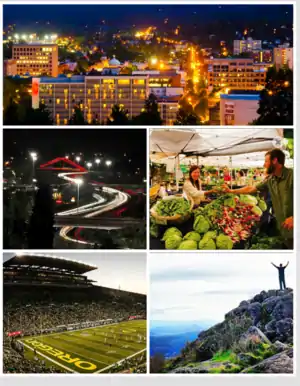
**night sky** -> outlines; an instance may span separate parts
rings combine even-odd
[[[293,5],[166,5],[75,5],[4,5],[4,26],[11,24],[17,24],[17,27],[21,27],[25,28],[29,27],[34,28],[42,25],[56,32],[56,27],[62,31],[73,30],[77,27],[83,27],[87,25],[91,28],[99,26],[102,20],[106,21],[106,25],[111,27],[120,28],[134,24],[138,26],[146,26],[150,24],[163,25],[164,18],[169,18],[169,24],[173,26],[180,24],[182,28],[191,24],[196,23],[200,25],[204,23],[209,23],[219,19],[235,20],[247,27],[247,24],[254,22],[270,22],[286,24],[292,24],[293,20]],[[45,24],[49,21],[50,25]],[[38,20],[39,24],[35,24]]]
[[[132,167],[139,167],[145,171],[146,159],[146,129],[89,129],[85,128],[82,129],[5,129],[3,134],[4,142],[4,159],[11,157],[19,157],[20,153],[27,154],[31,151],[36,151],[39,155],[39,159],[45,162],[49,161],[56,157],[60,157],[73,153],[84,153],[85,159],[89,159],[93,160],[95,153],[102,153],[104,157],[110,157],[117,160],[122,160],[125,152],[132,160]]]

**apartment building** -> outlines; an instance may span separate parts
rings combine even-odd
[[[234,40],[233,43],[233,53],[234,55],[238,55],[242,53],[251,52],[252,52],[255,50],[261,50],[262,48],[262,41],[260,40],[254,40],[250,37],[244,40]]]
[[[274,63],[276,68],[278,69],[282,67],[286,66],[291,69],[293,69],[293,48],[291,47],[276,47],[278,48],[274,48]]]
[[[16,61],[17,71],[17,75],[28,75],[35,76],[46,75],[54,77],[58,77],[58,46],[55,44],[47,44],[31,43],[29,44],[14,44],[12,50],[12,59]]]
[[[232,90],[259,90],[265,87],[265,83],[267,70],[271,65],[271,63],[254,63],[253,58],[223,58],[212,58],[204,60],[207,67],[207,76],[208,86],[217,87],[227,87]]]
[[[32,104],[33,108],[38,108],[40,103],[44,103],[51,114],[54,124],[59,125],[67,125],[69,120],[74,112],[74,105],[78,106],[82,110],[86,120],[91,124],[94,120],[104,124],[111,113],[113,105],[117,104],[128,110],[130,118],[140,114],[144,107],[145,100],[149,94],[148,76],[114,75],[76,76],[68,77],[61,75],[56,78],[50,78],[44,77],[32,79]]]

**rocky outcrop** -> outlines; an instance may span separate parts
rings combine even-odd
[[[284,290],[275,290],[263,291],[249,300],[244,300],[235,308],[226,314],[224,321],[200,333],[195,341],[191,343],[184,357],[176,357],[176,363],[171,361],[168,367],[168,372],[181,373],[224,373],[247,372],[276,373],[288,373],[293,372],[293,292],[291,288]]]
[[[293,349],[290,349],[270,357],[264,360],[253,366],[247,368],[242,371],[242,373],[293,373]]]

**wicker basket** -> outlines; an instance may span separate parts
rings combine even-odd
[[[173,216],[161,216],[157,214],[156,209],[158,202],[150,209],[151,216],[155,219],[156,223],[164,225],[172,225],[181,224],[187,221],[191,216],[194,203],[193,198],[189,197],[187,198],[190,203],[190,212],[186,213],[187,214],[181,215],[177,214]],[[176,195],[174,196],[170,196],[163,198],[166,199],[174,199],[174,197],[184,198],[181,196],[183,195]]]
[[[149,193],[150,200],[152,200],[152,201],[156,199],[160,189],[160,185],[158,184],[154,185],[154,186],[150,188]]]

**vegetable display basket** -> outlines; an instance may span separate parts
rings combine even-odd
[[[154,185],[154,186],[150,188],[149,193],[150,198],[150,202],[154,202],[156,199],[158,195],[160,189],[160,185],[158,184]]]
[[[177,214],[173,216],[160,216],[156,211],[156,205],[157,207],[159,201],[152,207],[150,211],[151,215],[155,220],[157,224],[166,225],[172,225],[181,224],[187,221],[191,217],[194,204],[193,198],[189,197],[187,198],[190,204],[190,210],[186,214],[182,215]],[[175,195],[173,196],[163,197],[164,200],[180,198],[183,198],[182,195]]]

